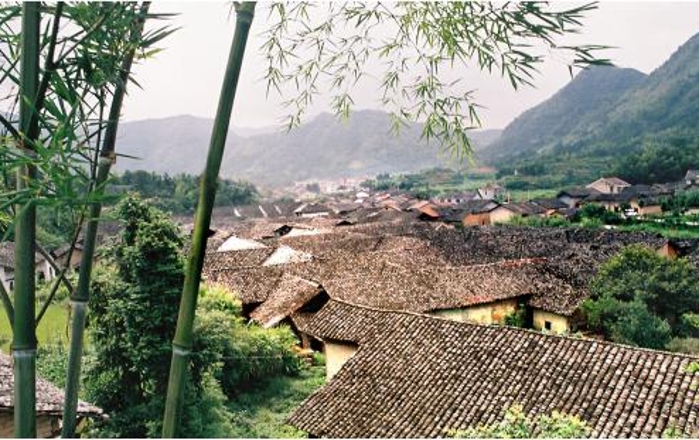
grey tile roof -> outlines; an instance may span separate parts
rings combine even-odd
[[[272,327],[291,315],[302,307],[309,301],[321,292],[322,288],[319,284],[285,273],[279,281],[264,303],[259,306],[251,313],[250,317],[262,326],[266,328]]]
[[[60,415],[62,412],[64,395],[62,390],[44,379],[36,378],[36,407],[38,413],[51,414],[55,414]],[[0,353],[0,411],[13,409],[13,389],[14,385],[13,362],[11,357],[4,354]],[[89,415],[96,416],[102,414],[102,410],[95,406],[79,400],[78,405],[78,415],[84,416]]]
[[[291,424],[313,435],[338,438],[362,438],[385,437],[396,438],[443,437],[448,429],[461,429],[500,421],[509,405],[521,404],[529,415],[548,414],[555,410],[581,417],[592,429],[592,437],[660,437],[667,428],[674,427],[684,435],[696,437],[699,408],[697,375],[687,372],[687,365],[699,358],[590,340],[554,336],[515,328],[475,325],[408,313],[381,311],[330,301],[303,329],[321,338],[358,342],[359,350],[327,384],[308,398],[289,418]]]

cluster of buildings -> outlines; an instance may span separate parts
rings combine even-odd
[[[580,306],[589,295],[587,285],[601,264],[629,243],[642,243],[668,256],[685,256],[699,264],[699,243],[694,241],[670,242],[656,235],[599,230],[513,227],[509,226],[455,228],[447,222],[421,221],[422,210],[410,208],[410,198],[389,197],[371,202],[377,205],[345,213],[333,211],[321,216],[305,216],[308,206],[295,207],[289,216],[228,223],[225,217],[215,218],[204,268],[205,281],[225,286],[238,296],[249,319],[265,327],[288,324],[298,335],[304,350],[322,350],[326,356],[327,383],[294,411],[289,422],[313,436],[336,437],[443,437],[449,431],[500,421],[509,405],[521,404],[529,415],[548,414],[555,410],[581,417],[591,427],[593,437],[658,437],[671,428],[685,435],[699,435],[697,378],[687,366],[699,358],[618,345],[585,336]],[[522,316],[524,328],[503,326],[515,315]]]

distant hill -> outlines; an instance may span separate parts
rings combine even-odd
[[[646,141],[667,142],[672,138],[699,139],[699,33],[680,47],[664,64],[647,76],[632,69],[622,69],[611,67],[597,67],[581,73],[550,99],[527,111],[506,127],[501,136],[482,156],[489,163],[507,165],[520,170],[524,164],[539,163],[549,170],[562,163],[570,167],[572,159],[581,159],[575,165],[593,164],[603,173],[604,164],[613,164],[639,150]]]
[[[427,145],[420,137],[421,126],[415,125],[403,129],[398,137],[390,134],[390,120],[387,114],[379,111],[364,110],[355,112],[345,124],[329,114],[322,114],[290,132],[271,132],[267,129],[261,129],[261,134],[248,130],[231,129],[222,168],[222,175],[231,178],[242,178],[259,185],[274,186],[301,180],[359,176],[390,172],[410,172],[451,163],[449,158],[434,145]],[[125,157],[118,159],[117,171],[140,169],[161,172],[199,174],[203,168],[212,125],[212,120],[190,116],[179,116],[169,118],[123,123],[120,128],[117,150],[122,154],[139,158],[138,160]],[[480,151],[499,135],[498,130],[474,131],[472,138]]]
[[[528,153],[542,153],[569,140],[576,140],[575,134],[588,129],[590,125],[600,121],[600,115],[607,114],[627,92],[636,88],[646,79],[646,75],[634,69],[624,69],[613,67],[594,67],[580,73],[567,85],[548,100],[524,112],[505,128],[501,135],[490,147],[483,157],[492,161]]]

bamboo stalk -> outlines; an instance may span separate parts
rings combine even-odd
[[[36,338],[34,322],[35,318],[35,261],[36,207],[30,200],[26,205],[19,207],[15,222],[15,312],[13,330],[14,388],[14,437],[36,437]],[[21,146],[24,153],[32,157],[37,133],[32,130],[39,76],[40,32],[40,3],[24,2],[22,6],[22,21],[20,79],[20,118]],[[19,168],[17,175],[17,189],[21,190],[28,187],[32,180],[36,179],[36,170],[31,164]]]
[[[236,25],[210,143],[205,171],[200,181],[199,198],[191,247],[188,259],[176,330],[174,339],[162,433],[163,438],[171,438],[176,436],[179,425],[187,373],[187,367],[193,343],[193,327],[207,238],[216,192],[218,176],[220,169],[233,106],[248,36],[254,14],[255,2],[244,2],[236,5]]]
[[[80,376],[86,319],[88,312],[89,292],[97,234],[102,205],[99,200],[104,191],[104,184],[109,176],[115,149],[119,118],[136,50],[135,46],[129,50],[123,61],[111,104],[104,138],[98,162],[98,169],[94,189],[98,201],[90,206],[85,234],[77,287],[71,296],[72,319],[69,360],[66,375],[66,388],[64,398],[62,437],[67,438],[75,437]],[[130,36],[132,41],[141,37],[150,2],[144,2],[141,7],[138,20]]]

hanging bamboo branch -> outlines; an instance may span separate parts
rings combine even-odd
[[[66,374],[66,388],[64,400],[62,438],[73,438],[75,434],[79,386],[85,327],[88,310],[89,292],[97,234],[102,205],[99,201],[109,174],[114,157],[119,118],[137,46],[135,43],[129,50],[121,65],[119,76],[113,95],[104,138],[98,162],[98,167],[94,189],[97,201],[90,206],[84,240],[77,288],[71,295],[71,306],[72,312],[70,350],[68,366]],[[141,40],[145,21],[151,2],[143,2],[136,25],[130,36],[132,42]]]
[[[14,421],[15,437],[36,437],[36,336],[34,323],[35,317],[35,262],[36,206],[30,201],[18,208],[15,223],[15,306],[12,347],[14,363]],[[40,31],[40,3],[24,2],[22,8],[21,56],[20,73],[20,133],[24,136],[19,140],[22,152],[30,157],[34,155],[34,144],[38,135],[38,130],[33,124],[39,77]],[[23,165],[17,172],[17,189],[21,190],[31,186],[32,181],[36,179],[36,169],[31,165]]]
[[[183,400],[188,363],[193,343],[193,327],[198,293],[200,284],[208,230],[210,225],[218,178],[244,53],[251,24],[254,16],[255,2],[244,2],[236,5],[236,26],[212,133],[205,171],[200,180],[199,197],[191,247],[188,260],[174,341],[163,424],[163,438],[176,437]]]

